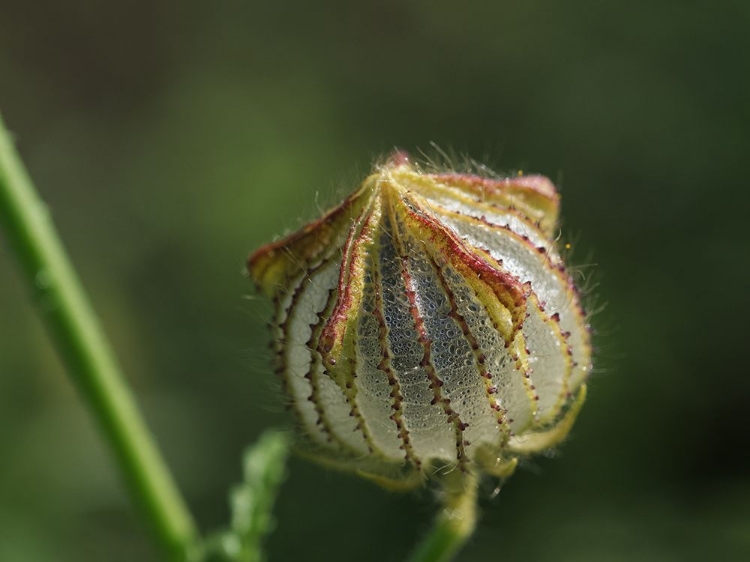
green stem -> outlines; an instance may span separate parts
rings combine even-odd
[[[444,477],[443,483],[445,495],[442,508],[435,520],[433,526],[428,535],[424,538],[410,558],[408,562],[447,562],[451,561],[475,530],[477,516],[477,496],[478,478],[472,473],[464,474],[456,470]]]
[[[38,310],[72,378],[83,396],[110,445],[135,501],[153,529],[160,544],[172,560],[184,560],[195,538],[194,524],[183,500],[139,412],[110,347],[57,234],[46,207],[37,194],[26,172],[0,116],[0,223],[6,231],[11,246],[34,294]]]

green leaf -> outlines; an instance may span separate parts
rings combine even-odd
[[[205,561],[222,562],[262,562],[266,560],[262,550],[263,539],[273,530],[275,523],[272,512],[278,491],[286,476],[286,462],[289,452],[291,439],[288,433],[277,431],[268,431],[244,454],[243,461],[244,482],[233,489],[230,494],[230,502],[232,513],[230,529],[216,534],[208,539],[205,545]]]

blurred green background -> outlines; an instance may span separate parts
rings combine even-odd
[[[203,530],[228,521],[226,490],[240,479],[240,453],[263,429],[285,423],[266,348],[269,305],[254,295],[242,272],[248,251],[296,227],[355,186],[375,156],[396,146],[412,151],[433,141],[490,162],[500,169],[546,173],[562,186],[565,236],[575,240],[575,261],[601,284],[592,294],[607,307],[594,318],[598,355],[588,403],[558,459],[539,458],[515,475],[493,501],[487,484],[480,529],[459,560],[620,561],[748,560],[750,556],[749,368],[750,262],[748,163],[750,152],[750,2],[595,1],[543,2],[190,2],[0,1],[0,108],[89,291],[148,418]],[[108,453],[44,335],[4,240],[0,246],[0,561],[154,561],[157,558],[124,494]],[[277,507],[278,528],[268,543],[272,560],[401,561],[435,512],[430,493],[402,496],[295,459]]]

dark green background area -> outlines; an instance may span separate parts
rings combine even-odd
[[[748,160],[750,153],[750,2],[593,1],[547,2],[239,2],[28,2],[0,0],[0,108],[91,295],[155,433],[203,529],[215,528],[228,520],[226,490],[240,479],[240,453],[263,429],[285,423],[266,346],[269,308],[241,274],[248,251],[298,226],[354,187],[375,156],[396,146],[415,152],[433,142],[490,162],[499,169],[545,173],[562,188],[565,238],[574,240],[574,259],[604,309],[593,318],[598,354],[587,403],[570,439],[553,459],[536,459],[513,477],[494,501],[487,483],[481,524],[460,561],[738,561],[750,558],[749,373],[750,263]],[[94,425],[58,364],[4,241],[0,246],[0,560],[65,562],[156,560]],[[278,527],[269,544],[271,560],[401,561],[435,512],[430,492],[402,496],[295,459],[277,507]]]

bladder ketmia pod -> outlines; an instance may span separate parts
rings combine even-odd
[[[296,416],[302,452],[320,462],[360,473],[392,488],[408,488],[450,468],[475,476],[482,473],[505,477],[511,474],[519,458],[553,447],[567,435],[584,400],[591,361],[589,330],[576,288],[556,248],[559,196],[553,184],[543,176],[522,176],[500,179],[462,173],[426,171],[403,153],[396,153],[367,177],[359,188],[339,205],[294,234],[259,249],[249,259],[249,273],[261,291],[275,302],[274,347],[284,391]]]

